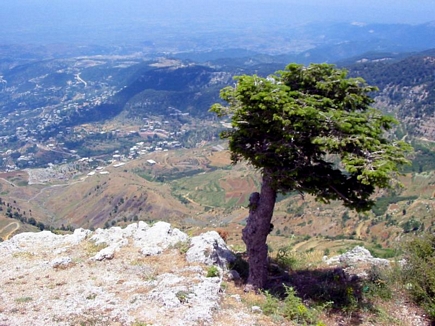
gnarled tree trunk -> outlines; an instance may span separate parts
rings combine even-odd
[[[276,200],[277,192],[272,188],[271,179],[268,173],[264,171],[262,183],[261,193],[256,192],[251,194],[249,207],[250,209],[246,227],[242,230],[242,238],[246,245],[249,262],[249,275],[245,291],[257,290],[263,288],[267,282],[268,270],[268,248],[266,244],[267,237],[271,229],[271,221]]]

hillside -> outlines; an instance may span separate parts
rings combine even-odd
[[[363,77],[369,84],[379,87],[379,92],[375,94],[376,106],[388,113],[394,114],[399,120],[407,133],[414,136],[434,141],[435,137],[434,125],[435,112],[433,104],[435,100],[435,50],[429,50],[419,53],[410,55],[406,58],[398,59],[387,54],[383,57],[377,56],[375,57],[371,56],[361,57],[358,59],[359,63],[349,66],[351,75]]]
[[[97,168],[83,164],[81,171],[73,170],[66,174],[67,168],[52,168],[0,174],[2,200],[0,215],[1,236],[5,239],[14,234],[39,227],[69,230],[81,227],[95,229],[99,227],[122,226],[135,221],[147,221],[164,220],[191,232],[196,233],[205,228],[218,227],[228,233],[228,241],[242,250],[241,232],[248,214],[247,203],[249,195],[259,187],[259,176],[247,165],[231,166],[228,151],[216,151],[212,145],[197,149],[162,152],[131,160],[126,164],[116,167],[117,163]],[[435,224],[433,201],[435,190],[435,173],[428,171],[421,173],[409,173],[401,178],[404,188],[377,194],[378,200],[376,206],[369,213],[359,214],[346,210],[338,202],[327,205],[317,203],[307,195],[304,199],[298,193],[279,197],[273,220],[274,228],[269,238],[270,247],[276,250],[289,245],[301,252],[309,252],[320,257],[326,252],[339,252],[361,243],[377,255],[390,257],[396,255],[395,246],[401,240],[416,232],[433,229]],[[150,165],[149,159],[157,163]]]

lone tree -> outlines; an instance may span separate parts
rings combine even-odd
[[[325,203],[339,199],[346,207],[360,211],[369,210],[375,202],[371,197],[376,188],[390,188],[392,174],[398,171],[400,165],[408,163],[405,155],[411,148],[406,142],[390,140],[385,133],[396,124],[395,119],[369,107],[373,101],[368,94],[378,89],[368,85],[362,78],[348,78],[346,71],[327,64],[313,64],[307,67],[291,63],[286,69],[266,78],[245,75],[236,77],[237,82],[234,87],[227,87],[221,90],[221,97],[229,105],[215,104],[210,109],[220,117],[229,116],[233,127],[221,133],[221,137],[229,139],[229,147],[233,164],[245,159],[262,173],[261,191],[252,193],[249,200],[249,215],[243,236],[249,258],[249,276],[246,290],[256,290],[265,286],[267,279],[267,241],[277,193],[297,192],[312,195],[318,200]]]

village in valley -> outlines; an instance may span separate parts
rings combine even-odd
[[[119,70],[126,69],[139,64],[143,59],[127,57],[107,58],[100,56],[97,58],[82,58],[54,61],[54,67],[38,67],[37,77],[24,80],[29,75],[0,76],[0,99],[5,106],[0,115],[0,172],[9,172],[23,169],[52,170],[65,170],[60,166],[67,166],[69,170],[82,169],[85,164],[89,166],[89,175],[108,172],[99,170],[108,165],[121,166],[130,160],[152,153],[184,148],[195,147],[203,141],[203,135],[198,133],[198,125],[203,130],[208,128],[213,123],[193,118],[189,113],[168,105],[162,114],[151,112],[135,116],[106,119],[96,123],[86,123],[86,118],[96,113],[104,104],[123,90],[125,86],[115,83],[110,71],[115,68]],[[40,183],[49,178],[51,171],[37,177],[40,173],[34,172],[30,182]],[[145,98],[138,104],[145,108],[153,104],[152,99]],[[103,66],[104,76],[91,70]],[[68,175],[61,173],[59,179],[69,179]],[[213,140],[218,132],[216,131],[208,138]],[[73,121],[83,119],[84,124]],[[177,66],[177,60],[169,63]],[[215,123],[217,129],[222,126]]]

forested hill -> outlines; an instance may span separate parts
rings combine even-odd
[[[375,94],[377,106],[382,109],[395,114],[404,124],[408,132],[413,135],[427,138],[431,140],[435,140],[435,49],[415,54],[399,60],[386,54],[385,57],[365,58],[361,58],[358,63],[351,65],[349,68],[351,76],[361,76],[370,84],[379,87],[379,92]]]

